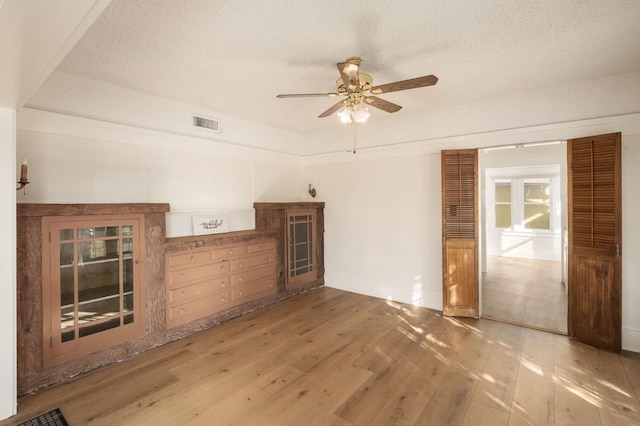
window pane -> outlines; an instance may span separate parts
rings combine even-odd
[[[118,317],[101,323],[84,326],[80,327],[79,336],[83,337],[111,329],[116,328],[120,326],[120,318]]]
[[[79,228],[78,231],[78,238],[80,239],[101,237],[118,236],[119,227],[115,226],[116,227],[101,227]]]
[[[524,183],[524,195],[525,203],[542,203],[549,204],[549,183]]]
[[[548,205],[540,204],[525,204],[524,209],[525,218],[524,221],[524,225],[526,229],[539,229],[550,230],[550,211]]]
[[[123,280],[124,302],[124,310],[129,311],[133,310],[133,295],[134,287],[133,264],[132,250],[133,246],[133,239],[129,238],[123,238]]]
[[[495,227],[500,228],[511,228],[511,204],[495,204],[495,219],[496,217]]]
[[[504,202],[511,203],[511,186],[510,182],[495,182],[495,201],[500,203]]]
[[[73,251],[74,243],[60,243],[60,313],[62,338],[62,342],[68,341],[74,339],[74,330],[69,331],[64,329],[73,328],[75,324],[74,317],[75,313],[74,308],[75,297],[74,292],[74,284]]]

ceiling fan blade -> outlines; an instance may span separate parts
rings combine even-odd
[[[403,107],[375,96],[367,96],[363,98],[363,99],[366,104],[390,113],[397,112]]]
[[[432,74],[427,76],[419,77],[411,79],[390,83],[373,87],[371,90],[371,93],[376,94],[388,93],[393,92],[429,86],[437,84],[438,78]]]
[[[338,93],[332,92],[334,93],[319,93],[297,94],[280,94],[275,97],[279,98],[289,98],[310,97],[333,97],[340,96],[340,94]]]
[[[327,117],[331,115],[335,112],[342,108],[344,106],[348,104],[348,99],[343,99],[324,112],[318,116],[318,118],[322,118]]]
[[[345,88],[349,89],[349,86],[359,86],[360,83],[358,73],[359,66],[353,63],[349,62],[342,62],[337,64],[337,66],[344,84],[345,84]]]

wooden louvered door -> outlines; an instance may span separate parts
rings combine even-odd
[[[478,251],[478,188],[477,171],[478,159],[477,150],[446,150],[441,152],[442,184],[442,220],[443,242],[443,314],[449,316],[479,317]]]
[[[568,140],[568,235],[569,239],[568,278],[568,336],[592,345],[617,352],[621,350],[621,154],[621,133]]]

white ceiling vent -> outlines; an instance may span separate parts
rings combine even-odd
[[[193,126],[209,130],[215,132],[220,132],[219,121],[214,119],[204,117],[195,115],[193,115]]]

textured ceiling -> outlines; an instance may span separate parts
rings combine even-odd
[[[341,125],[335,116],[320,119],[316,116],[336,102],[333,98],[275,99],[278,93],[333,92],[338,74],[335,64],[353,55],[364,58],[361,70],[372,75],[376,85],[434,73],[440,80],[436,86],[380,96],[405,107],[393,115],[403,115],[599,79],[609,76],[640,71],[640,0],[511,0],[407,0],[325,1],[289,0],[267,1],[228,0],[113,0],[50,77],[45,91],[35,94],[29,105],[54,110],[57,102],[67,104],[92,94],[78,94],[84,80],[91,79],[161,97],[296,132],[310,132]],[[68,83],[54,91],[58,75],[78,77],[78,85]],[[374,110],[371,120],[388,119],[388,113]]]

